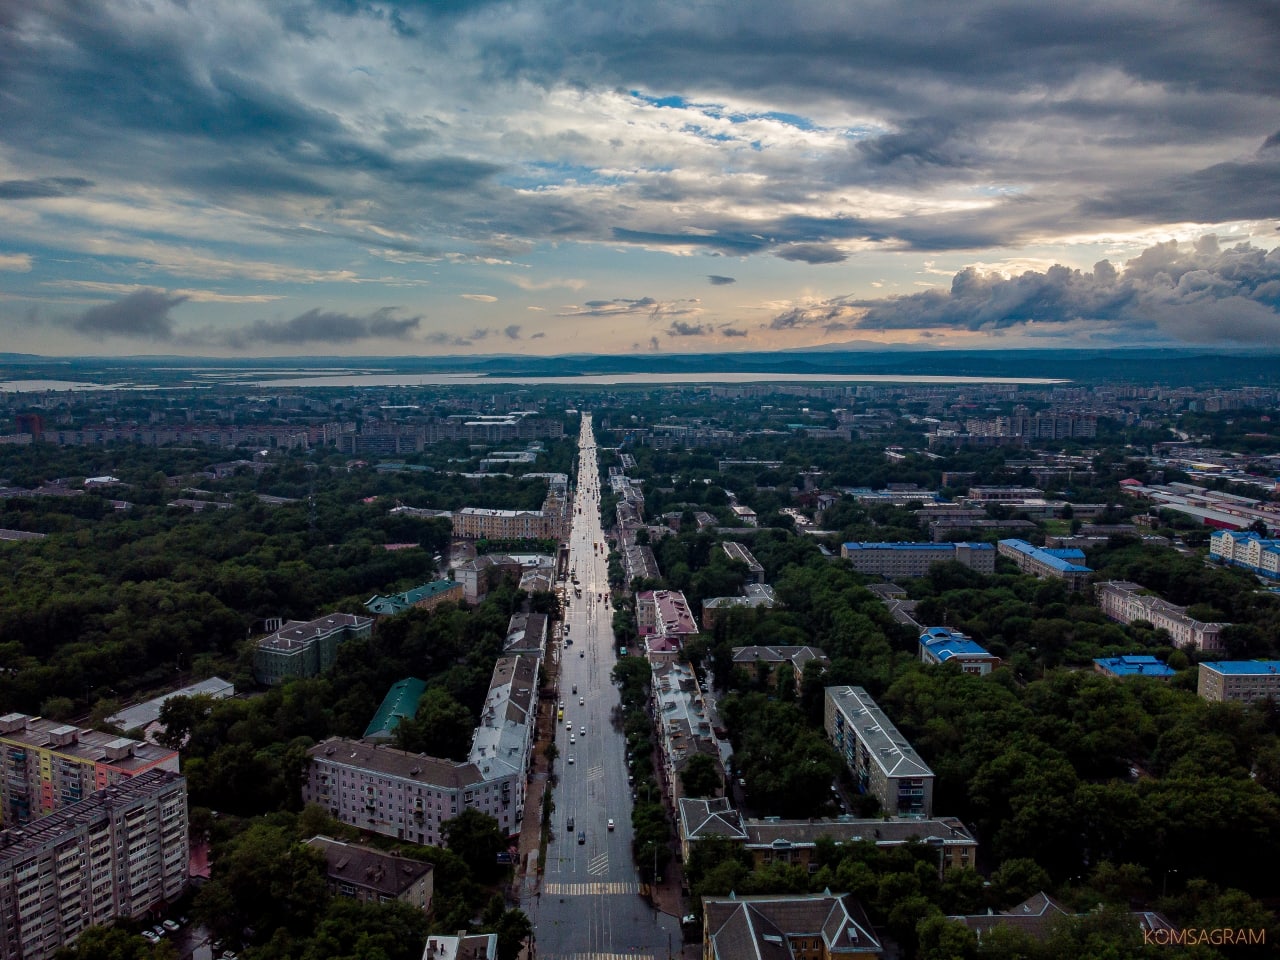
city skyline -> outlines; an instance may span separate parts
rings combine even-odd
[[[0,334],[6,350],[45,354],[338,355],[673,353],[784,349],[838,343],[965,348],[1274,344],[1280,337],[1280,141],[1278,15],[1265,5],[1165,3],[1028,7],[996,3],[611,4],[607,9],[574,2],[373,3],[308,0],[200,5],[44,1],[0,13]]]

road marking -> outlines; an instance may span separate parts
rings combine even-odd
[[[609,859],[607,851],[592,857],[588,862],[588,873],[594,876],[598,876],[607,872]]]
[[[567,954],[560,955],[559,960],[642,960],[642,958],[655,957],[659,956],[662,951],[656,948],[645,949],[637,948],[631,952],[623,953],[611,952],[607,953],[601,952]]]
[[[597,764],[590,767],[587,774],[587,780],[595,780],[603,778],[604,774],[604,764]]]
[[[544,893],[549,896],[619,895],[639,893],[639,884],[633,881],[621,882],[548,883],[544,885]]]

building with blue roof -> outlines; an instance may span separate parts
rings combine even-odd
[[[1280,539],[1266,538],[1253,531],[1242,531],[1220,530],[1211,535],[1209,554],[1211,559],[1248,569],[1254,573],[1273,580],[1280,580]]]
[[[954,561],[982,573],[994,573],[995,549],[991,544],[979,543],[851,542],[842,544],[841,555],[859,573],[889,577],[917,577],[926,575],[933,564]]]
[[[1114,678],[1125,678],[1137,676],[1145,676],[1166,679],[1174,676],[1177,672],[1151,655],[1123,655],[1118,657],[1094,658],[1095,670],[1102,675]]]
[[[388,692],[363,735],[363,739],[372,742],[385,742],[393,740],[395,732],[402,719],[415,717],[419,700],[426,689],[426,682],[410,676],[395,683]]]
[[[1199,664],[1198,692],[1201,697],[1209,701],[1250,703],[1271,699],[1280,700],[1280,660],[1252,660],[1248,661],[1231,661],[1203,662]]]
[[[464,589],[461,583],[446,579],[424,584],[399,594],[387,596],[376,595],[365,603],[366,610],[377,616],[390,616],[398,614],[415,607],[428,610],[447,602],[462,602],[464,598]]]
[[[1038,547],[1019,539],[1005,539],[999,541],[997,547],[999,554],[1012,560],[1022,572],[1045,578],[1063,579],[1070,591],[1081,591],[1087,589],[1089,576],[1093,571],[1083,564],[1084,554],[1082,550],[1071,548],[1049,549]]]
[[[976,675],[987,675],[1001,664],[1001,659],[991,654],[983,647],[962,633],[945,627],[927,627],[919,638],[919,646],[921,662],[927,664],[956,663],[963,672]]]

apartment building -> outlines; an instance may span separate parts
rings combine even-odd
[[[1280,579],[1280,539],[1268,539],[1252,531],[1219,530],[1210,537],[1209,558],[1228,564],[1243,567],[1269,579]]]
[[[349,614],[335,613],[308,622],[275,620],[271,625],[276,631],[257,641],[253,664],[255,679],[263,685],[275,685],[291,679],[318,676],[329,669],[335,661],[339,644],[348,640],[370,636],[374,618]]]
[[[830,960],[882,956],[882,948],[860,903],[849,894],[834,895],[829,892],[810,894],[703,898],[703,960],[743,960],[747,958],[775,958],[779,960]]]
[[[956,663],[965,674],[987,675],[1001,664],[1001,659],[991,654],[980,645],[960,632],[944,627],[927,627],[919,638],[919,651],[921,662],[927,664]]]
[[[425,912],[430,910],[433,897],[433,864],[385,853],[363,845],[344,842],[318,834],[304,842],[324,854],[326,862],[326,884],[331,894],[370,903],[398,901],[410,904]]]
[[[888,577],[923,577],[934,563],[955,561],[982,573],[993,573],[995,566],[995,548],[990,544],[978,543],[849,542],[842,545],[841,554],[858,573]]]
[[[470,507],[465,507],[453,514],[453,536],[464,539],[560,539],[561,517],[550,516],[541,510],[510,510]]]
[[[364,830],[420,844],[445,846],[442,825],[469,806],[493,817],[509,836],[520,830],[536,714],[538,658],[526,654],[502,658],[497,662],[467,762],[452,761],[343,738],[330,738],[307,751],[311,760],[302,800],[319,804],[338,820]]]
[[[746,584],[743,589],[745,595],[739,596],[708,598],[702,602],[702,627],[705,631],[714,629],[716,620],[727,611],[740,608],[757,608],[772,609],[776,603],[776,592],[772,586],[765,584]]]
[[[5,774],[0,780],[0,825],[7,827],[26,824],[84,800],[97,790],[116,785],[153,770],[179,772],[178,752],[158,745],[12,712],[0,717],[0,742]]]
[[[743,820],[743,847],[752,858],[756,871],[775,864],[799,866],[812,874],[820,868],[817,853],[819,840],[825,836],[841,844],[866,842],[881,847],[893,847],[915,842],[926,844],[936,850],[939,872],[975,866],[978,841],[962,822],[954,818],[906,818],[856,819],[849,817],[834,819],[785,820],[770,818]]]
[[[792,683],[798,696],[802,691],[802,682],[806,667],[815,662],[820,672],[825,671],[831,661],[821,649],[810,646],[756,646],[732,647],[733,663],[735,667],[744,669],[758,680],[764,675],[770,688],[777,688],[778,668],[785,664],[792,668]]]
[[[1177,606],[1149,593],[1139,584],[1126,581],[1109,581],[1095,585],[1095,596],[1103,613],[1113,620],[1126,624],[1141,620],[1151,623],[1154,628],[1167,630],[1173,645],[1204,651],[1219,651],[1223,649],[1221,630],[1231,624],[1215,622],[1202,622],[1188,616],[1185,607]]]
[[[863,688],[848,686],[826,687],[824,707],[824,731],[852,773],[859,792],[872,794],[879,800],[881,811],[888,816],[932,817],[934,773]]]
[[[666,794],[671,800],[673,814],[682,792],[681,774],[692,757],[700,753],[712,757],[718,764],[723,783],[725,761],[730,754],[729,746],[718,739],[713,728],[709,711],[692,669],[687,663],[665,660],[651,664],[655,732],[657,736],[660,761],[658,771],[666,786]]]
[[[666,652],[678,649],[685,639],[700,632],[683,592],[664,590],[641,591],[636,597],[636,614],[638,635],[656,652]]]
[[[1020,539],[1005,539],[998,542],[997,548],[1000,555],[1012,559],[1021,571],[1038,577],[1060,579],[1064,581],[1071,592],[1087,590],[1091,569],[1079,562],[1085,558],[1083,552],[1076,549],[1048,549],[1037,547]]]
[[[1249,661],[1200,662],[1197,692],[1203,698],[1210,701],[1251,703],[1271,699],[1280,700],[1280,660],[1255,660]]]
[[[414,677],[400,679],[392,685],[365,731],[362,739],[369,742],[389,742],[395,739],[396,730],[401,722],[416,715],[417,705],[426,688],[426,682]]]
[[[167,770],[153,769],[104,788],[32,824],[0,830],[0,957],[22,960],[48,960],[90,926],[140,918],[178,899],[185,891],[188,875],[188,816],[185,778]]]

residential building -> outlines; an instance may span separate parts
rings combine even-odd
[[[1165,679],[1175,676],[1177,672],[1151,655],[1123,655],[1119,656],[1094,659],[1095,671],[1105,676],[1116,678],[1126,678],[1136,676],[1144,676]]]
[[[365,731],[362,739],[369,742],[391,742],[395,737],[395,732],[401,721],[415,716],[419,700],[426,689],[426,683],[418,678],[410,677],[401,680],[392,685]]]
[[[688,637],[698,634],[699,629],[682,591],[650,590],[636,594],[636,613],[638,633],[649,651],[656,654],[674,654]]]
[[[824,672],[830,664],[830,660],[822,650],[811,646],[757,646],[732,647],[733,666],[746,670],[758,680],[763,676],[771,688],[776,688],[779,667],[787,663],[792,669],[792,682],[797,695],[801,693],[804,673],[809,664],[816,663],[818,672]]]
[[[743,824],[743,819],[728,797],[702,798],[680,797],[677,803],[678,816],[677,821],[681,845],[681,860],[688,864],[694,843],[712,837],[724,838],[737,843],[746,843],[747,837]]]
[[[413,608],[431,610],[446,602],[461,603],[464,599],[463,585],[453,580],[444,579],[424,584],[399,594],[388,596],[376,595],[365,603],[365,608],[374,616],[392,616]]]
[[[659,762],[658,770],[674,813],[684,792],[680,776],[690,759],[697,754],[707,755],[717,763],[722,783],[724,778],[724,767],[731,753],[729,746],[718,739],[712,725],[710,715],[695,675],[688,663],[672,660],[651,662],[654,720],[658,743]]]
[[[702,602],[702,627],[705,631],[714,629],[716,620],[728,610],[743,608],[754,609],[758,608],[771,609],[776,605],[776,592],[772,586],[765,584],[745,584],[742,596],[708,598]]]
[[[466,539],[560,539],[560,517],[549,516],[540,510],[507,510],[486,508],[464,507],[453,515],[453,536]]]
[[[976,675],[987,675],[1001,664],[1001,659],[989,653],[985,648],[963,634],[945,627],[928,627],[919,636],[919,651],[921,661],[926,664],[956,663],[963,672]]]
[[[824,707],[824,730],[853,775],[859,792],[872,794],[879,800],[881,812],[890,816],[909,816],[927,819],[932,816],[934,773],[863,688],[848,686],[826,687]]]
[[[729,559],[742,562],[747,568],[747,584],[762,584],[764,580],[764,568],[756,559],[745,545],[739,542],[727,541],[721,544],[722,549]]]
[[[257,681],[265,685],[275,685],[291,679],[319,676],[330,668],[335,660],[339,643],[352,639],[368,637],[372,632],[373,618],[341,613],[335,613],[306,622],[274,620],[275,632],[258,640],[254,654],[254,674]]]
[[[1068,590],[1075,592],[1087,589],[1091,569],[1081,563],[1084,558],[1083,552],[1075,549],[1048,549],[1037,547],[1020,539],[1005,539],[998,542],[999,555],[1012,559],[1022,572],[1045,578],[1061,579],[1066,583]]]
[[[0,957],[22,960],[48,960],[90,926],[143,918],[183,896],[188,878],[188,815],[185,779],[171,771],[154,769],[98,790],[33,824],[0,831]]]
[[[975,933],[980,943],[996,929],[1013,929],[1035,940],[1043,941],[1048,939],[1055,925],[1065,919],[1085,916],[1068,911],[1067,906],[1040,891],[1008,910],[968,916],[952,916],[948,919],[961,923]],[[1148,942],[1163,942],[1158,939],[1146,939],[1158,931],[1172,931],[1173,927],[1163,915],[1149,911],[1134,911],[1130,915],[1140,935]]]
[[[1269,699],[1280,700],[1280,660],[1255,660],[1249,661],[1200,662],[1197,693],[1203,698],[1210,701],[1251,703]]]
[[[923,577],[934,563],[955,561],[982,573],[993,573],[995,566],[995,548],[989,543],[927,543],[897,542],[889,543],[849,542],[842,545],[841,556],[849,561],[853,569],[860,573],[888,577]]]
[[[622,561],[627,585],[633,582],[636,578],[657,579],[660,575],[659,567],[651,548],[647,545],[629,545],[622,549]]]
[[[742,829],[746,836],[743,847],[752,857],[757,870],[773,864],[797,865],[814,874],[820,867],[816,856],[818,840],[824,837],[834,840],[837,844],[872,843],[879,847],[894,847],[914,842],[925,844],[937,851],[939,871],[972,867],[976,864],[977,840],[960,820],[953,818],[920,819],[895,817],[874,819],[856,819],[849,817],[834,819],[783,820],[770,818],[743,820]]]
[[[331,738],[308,750],[311,762],[303,792],[303,802],[316,802],[337,819],[361,829],[420,844],[445,846],[442,825],[469,806],[493,817],[508,836],[519,832],[536,716],[538,658],[526,654],[500,658],[497,662],[467,762],[450,761],[343,738]]]
[[[81,801],[101,789],[121,783],[153,770],[179,773],[179,752],[154,744],[17,713],[0,716],[0,741],[5,775],[0,780],[0,824],[6,827],[18,826],[49,815]]]
[[[404,902],[428,913],[433,899],[433,864],[382,852],[363,845],[349,843],[319,835],[306,840],[306,844],[322,852],[326,861],[326,883],[331,894],[370,903]]]
[[[1280,539],[1268,539],[1253,531],[1238,532],[1229,530],[1220,530],[1211,535],[1209,554],[1210,558],[1232,565],[1243,567],[1268,579],[1280,579]]]
[[[749,507],[735,503],[730,505],[729,509],[733,514],[736,521],[743,527],[754,527],[758,525],[758,519],[754,510]]]
[[[748,958],[769,958],[773,960],[837,960],[843,958],[883,956],[881,946],[860,903],[850,895],[825,893],[813,894],[703,898],[703,960],[744,960]]]
[[[1113,620],[1127,624],[1140,620],[1149,622],[1155,629],[1165,629],[1174,645],[1204,651],[1218,651],[1223,649],[1221,630],[1231,624],[1215,622],[1202,622],[1188,616],[1185,607],[1177,606],[1149,593],[1139,584],[1126,581],[1109,581],[1095,585],[1095,596],[1103,613]]]
[[[531,654],[541,658],[545,655],[548,636],[549,620],[546,614],[518,612],[510,617],[502,653],[508,655],[520,653]]]
[[[522,568],[520,563],[511,557],[503,556],[483,555],[458,565],[452,572],[453,578],[463,586],[464,600],[469,604],[478,604],[487,596],[493,580],[500,577],[507,576],[514,578],[521,576]]]

